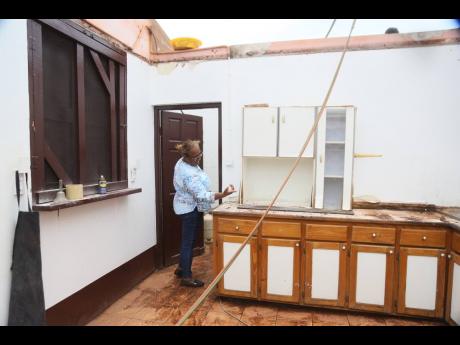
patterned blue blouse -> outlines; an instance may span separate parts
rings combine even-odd
[[[193,166],[187,163],[182,158],[175,164],[173,183],[176,191],[173,203],[174,210],[177,215],[188,213],[193,211],[197,207],[199,212],[207,212],[211,207],[211,205],[214,201],[214,194],[216,193],[210,191],[210,180],[206,173],[198,166]]]

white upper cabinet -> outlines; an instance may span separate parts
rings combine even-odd
[[[277,153],[278,108],[262,107],[245,107],[243,113],[243,156],[276,157]]]
[[[315,117],[315,107],[281,107],[279,113],[279,142],[278,157],[297,157],[314,123]],[[313,157],[314,135],[313,135],[302,157]]]
[[[352,175],[354,148],[354,127],[355,107],[328,107],[319,122],[317,130],[317,137],[315,167],[316,176],[315,187],[315,208],[336,209],[351,210]]]

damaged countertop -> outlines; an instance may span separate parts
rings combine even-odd
[[[353,209],[353,214],[324,213],[303,211],[270,211],[267,217],[292,218],[303,220],[313,220],[342,221],[369,223],[381,223],[388,224],[448,226],[460,232],[460,220],[456,216],[460,215],[460,209],[441,209],[441,212],[435,211],[417,211],[384,209]],[[234,203],[224,203],[213,210],[211,214],[222,215],[247,216],[262,216],[264,210],[242,208],[238,208],[238,204]]]

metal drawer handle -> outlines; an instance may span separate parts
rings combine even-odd
[[[427,236],[423,236],[422,239],[424,241],[428,240],[427,239]]]

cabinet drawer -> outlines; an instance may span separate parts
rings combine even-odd
[[[249,234],[257,223],[256,221],[241,219],[237,219],[219,218],[217,222],[217,231],[220,232],[226,233],[245,234]]]
[[[414,246],[429,247],[433,247],[442,248],[446,246],[446,230],[424,229],[413,229],[403,228],[401,231],[400,245],[405,245]]]
[[[453,232],[452,243],[452,250],[453,250],[460,254],[460,234],[455,232]]]
[[[395,244],[395,228],[374,227],[358,226],[353,226],[352,237],[352,242],[360,242],[382,244]]]
[[[273,222],[271,221],[267,222],[263,221],[262,224],[262,236],[271,237],[294,238],[301,238],[301,223],[285,222]]]
[[[337,225],[307,225],[306,235],[306,239],[311,240],[339,241],[347,241],[347,226]]]

